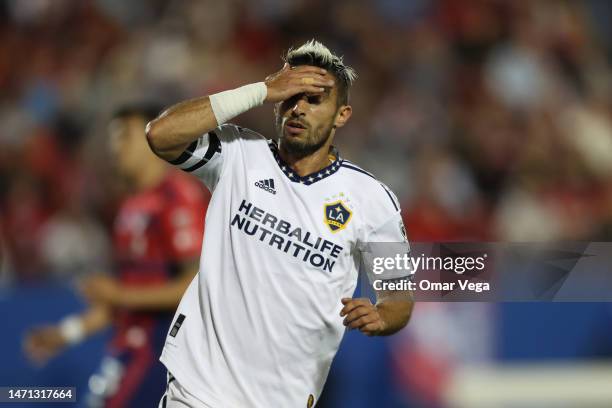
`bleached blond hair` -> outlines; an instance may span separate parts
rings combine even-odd
[[[357,77],[357,74],[353,68],[344,64],[342,56],[338,56],[332,53],[325,45],[318,41],[312,39],[297,48],[290,48],[283,59],[291,66],[306,65],[311,65],[326,69],[338,80],[338,101],[339,105],[344,105],[348,104],[349,89]]]

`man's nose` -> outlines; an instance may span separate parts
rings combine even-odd
[[[298,115],[303,115],[305,111],[305,106],[306,102],[304,97],[303,97],[296,100],[291,110],[293,114]]]

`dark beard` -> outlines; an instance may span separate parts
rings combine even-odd
[[[324,132],[326,136],[322,138],[313,144],[306,144],[302,142],[295,142],[284,137],[284,131],[282,126],[283,120],[281,116],[277,114],[275,117],[275,125],[279,139],[279,144],[282,145],[282,149],[292,156],[299,159],[311,155],[322,147],[328,140],[332,133],[333,125],[331,125]]]
[[[310,155],[319,150],[328,140],[331,134],[328,130],[327,136],[322,138],[314,144],[306,144],[300,141],[295,141],[281,136],[281,143],[282,149],[286,151],[290,155],[296,158],[302,158]]]

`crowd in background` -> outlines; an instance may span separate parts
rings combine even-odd
[[[121,190],[106,154],[106,126],[113,110],[123,103],[146,100],[166,104],[261,80],[281,67],[281,53],[314,37],[341,55],[360,74],[350,97],[355,112],[348,125],[336,135],[341,155],[366,168],[388,184],[400,197],[410,240],[483,240],[494,241],[573,240],[608,240],[612,238],[612,35],[608,21],[612,8],[606,1],[562,1],[530,2],[502,0],[326,1],[303,0],[227,1],[16,0],[0,2],[0,208],[2,279],[27,282],[48,276],[66,276],[108,267],[110,256],[108,232]],[[274,138],[272,107],[264,106],[239,117],[237,122]]]
[[[601,0],[514,1],[510,0],[254,0],[7,0],[0,3],[0,286],[41,282],[109,269],[112,263],[110,236],[113,216],[124,189],[107,154],[107,126],[113,111],[124,103],[147,101],[164,105],[261,80],[282,66],[281,55],[289,48],[316,37],[342,56],[360,74],[350,94],[354,115],[336,138],[341,155],[369,170],[391,187],[400,198],[410,241],[548,241],[553,240],[612,241],[612,24],[612,2]],[[486,304],[444,304],[422,303],[408,330],[390,340],[395,344],[394,374],[398,382],[435,407],[452,366],[463,361],[481,361],[491,357],[494,347],[491,312]],[[344,406],[348,395],[363,401],[348,406],[393,406],[363,403],[365,397],[380,398],[362,376],[351,364],[366,363],[368,371],[386,359],[371,361],[362,353],[374,344],[350,335],[336,364],[342,375],[330,377],[327,406]],[[236,122],[274,138],[272,106],[263,106],[240,116]],[[350,378],[352,394],[337,385],[340,378]],[[341,404],[333,405],[334,389]]]

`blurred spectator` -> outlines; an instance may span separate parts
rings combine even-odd
[[[56,278],[81,276],[84,274],[99,271],[108,270],[110,265],[111,253],[107,235],[98,221],[75,209],[68,209],[56,214],[45,224],[41,233],[41,255],[43,262],[43,267],[47,273],[51,274]]]

